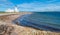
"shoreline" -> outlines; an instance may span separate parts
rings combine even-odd
[[[58,34],[58,35],[60,35],[60,32],[59,33],[58,32],[49,32],[49,31],[44,31],[44,30],[41,31],[41,30],[38,30],[33,28],[30,28],[30,27],[23,27],[23,26],[19,26],[18,24],[17,26],[15,25],[16,27],[19,27],[19,28],[16,28],[17,30],[16,31],[21,31],[21,30],[24,30],[23,32],[17,34],[23,34],[23,32],[31,32],[30,34],[32,34],[34,30],[36,34],[38,32],[38,35],[39,35],[39,32],[45,33],[44,34],[52,34],[53,35],[53,34],[56,34],[56,35]],[[14,15],[13,14],[10,14],[10,15],[4,15],[4,16],[0,16],[0,19],[2,18],[3,20],[2,20],[2,23],[5,22],[8,24],[8,23],[11,23],[13,25],[11,21],[16,19],[17,17],[21,16],[21,15],[28,14],[28,13],[20,13],[20,14],[14,14]],[[1,21],[1,20],[0,20]],[[22,28],[23,28],[23,29]]]

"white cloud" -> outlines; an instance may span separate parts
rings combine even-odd
[[[19,4],[17,5],[21,12],[22,11],[60,11],[60,2],[54,3],[50,3],[53,2],[58,1],[56,0],[47,0],[46,2],[48,3],[46,4],[43,2],[38,2],[34,1],[36,2],[27,3]],[[0,5],[1,6],[8,8],[9,6],[9,8],[13,8],[15,5],[13,3],[8,0],[0,0],[0,2],[3,1]]]
[[[13,8],[14,6],[14,4],[8,0],[0,0],[0,12],[1,10],[4,11],[9,8]]]
[[[25,3],[17,5],[21,11],[60,11],[60,6],[57,2],[57,4],[49,4],[37,3]]]
[[[14,5],[13,3],[8,0],[0,0],[0,4],[3,6],[4,6],[7,5],[5,6]]]

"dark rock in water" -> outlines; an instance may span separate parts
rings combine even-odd
[[[60,22],[59,18],[60,20],[59,16],[54,16],[57,14],[51,15],[54,13],[47,14],[49,13],[43,14],[45,13],[34,13],[32,14],[27,14],[20,17],[13,21],[14,23],[18,23],[18,25],[30,27],[38,29],[41,29],[49,31],[53,31],[60,32]],[[49,17],[49,15],[50,15],[50,16]]]

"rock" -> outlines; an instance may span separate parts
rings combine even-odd
[[[0,25],[0,34],[3,35],[11,35],[12,31],[13,33],[14,27],[6,25]]]

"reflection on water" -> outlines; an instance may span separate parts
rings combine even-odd
[[[56,12],[38,12],[40,13],[35,12],[37,13],[27,14],[20,17],[13,21],[16,23],[17,21],[20,25],[24,26],[31,27],[39,29],[47,30],[54,31],[59,31],[60,33],[60,13]]]

